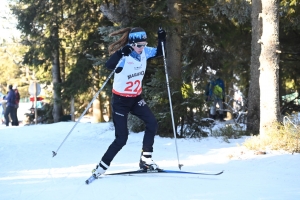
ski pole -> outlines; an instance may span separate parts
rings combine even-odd
[[[102,91],[104,87],[107,83],[111,77],[115,72],[116,68],[109,74],[109,75],[106,80],[103,84],[102,86],[94,96],[92,100],[88,105],[84,111],[81,115],[78,120],[74,125],[63,141],[60,145],[56,151],[57,152],[53,151],[52,150],[53,156],[53,157],[57,155],[57,153],[63,144],[72,132],[76,126],[80,121],[90,107],[94,101],[99,95],[101,91]]]
[[[163,55],[164,63],[166,78],[166,82],[168,91],[168,95],[169,99],[170,109],[172,121],[173,130],[175,141],[176,150],[178,162],[178,166],[180,170],[183,165],[184,164],[180,164],[178,150],[177,144],[177,140],[175,126],[173,114],[172,102],[171,97],[169,82],[168,75],[166,60],[165,56],[164,45],[163,40],[161,43],[162,47],[162,51]]]

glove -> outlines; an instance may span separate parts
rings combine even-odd
[[[117,67],[115,71],[116,74],[117,72],[117,74],[121,72],[123,69],[123,67]]]
[[[134,50],[131,46],[127,45],[125,46],[121,49],[121,52],[123,56],[127,56]]]
[[[165,30],[164,30],[160,27],[157,33],[158,37],[158,40],[161,41],[165,41],[166,39],[166,34]]]

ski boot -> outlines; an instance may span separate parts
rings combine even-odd
[[[142,152],[142,154],[140,160],[140,164],[139,162],[140,169],[147,170],[155,170],[159,169],[158,165],[152,160],[152,152]]]
[[[100,165],[97,165],[95,169],[93,169],[92,173],[95,178],[99,178],[102,174],[104,174],[108,167],[102,160],[99,164]]]

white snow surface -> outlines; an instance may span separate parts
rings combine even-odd
[[[55,124],[12,127],[0,126],[0,200],[92,200],[96,199],[115,200],[215,200],[259,200],[295,200],[300,199],[300,155],[279,151],[270,151],[265,155],[257,155],[241,145],[247,137],[231,140],[228,144],[220,138],[209,137],[202,139],[177,139],[178,150],[180,163],[184,165],[181,170],[184,171],[214,173],[224,170],[224,173],[218,176],[191,175],[181,174],[156,174],[105,176],[86,186],[85,180],[89,178],[92,170],[100,160],[103,154],[114,139],[114,128],[111,122],[98,124],[79,122],[58,151],[57,150],[76,122],[61,122]],[[138,169],[139,158],[141,151],[143,132],[139,133],[130,133],[127,144],[116,156],[106,173],[110,173]],[[174,138],[162,138],[156,135],[154,147],[153,159],[162,169],[179,170]],[[52,157],[52,151],[58,152],[56,156]]]

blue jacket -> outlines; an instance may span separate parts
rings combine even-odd
[[[219,78],[218,79],[211,81],[210,84],[209,91],[209,95],[210,99],[222,100],[225,96],[225,85],[223,80]],[[214,95],[213,91],[214,87],[215,86],[218,85],[222,88],[223,97],[222,99],[220,98],[215,95]]]
[[[8,106],[15,107],[16,105],[16,101],[15,103],[16,99],[16,96],[14,90],[10,90],[7,95],[6,94],[5,100],[7,100],[7,102],[6,106]]]

